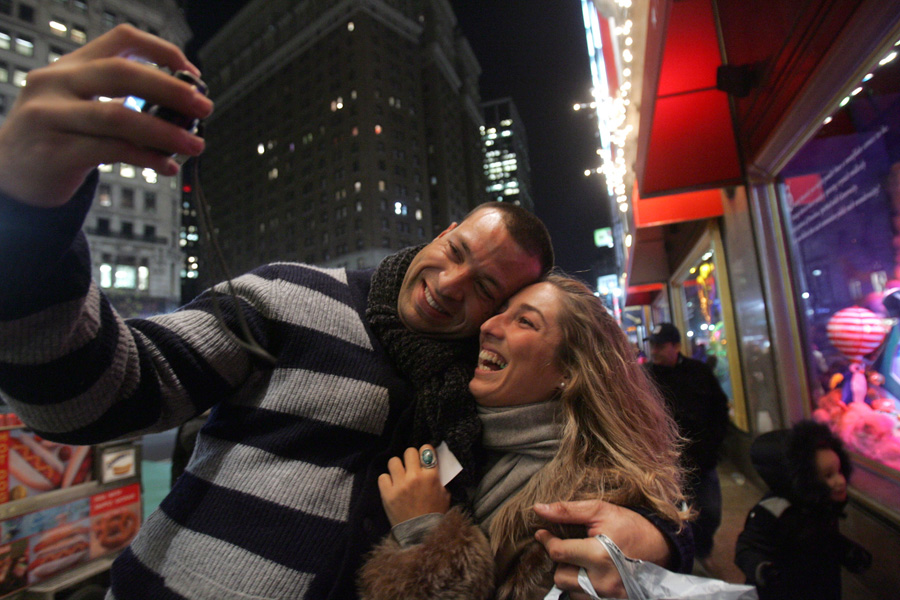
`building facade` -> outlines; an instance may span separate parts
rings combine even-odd
[[[91,251],[94,278],[112,298],[120,312],[126,316],[146,315],[173,309],[180,301],[180,275],[182,260],[180,245],[180,195],[178,178],[158,177],[154,171],[123,164],[101,166],[101,178],[96,199],[84,225]],[[190,31],[180,10],[172,0],[9,0],[0,2],[0,113],[6,115],[31,69],[41,67],[76,49],[121,23],[128,23],[166,39],[182,47],[190,37]]]
[[[485,199],[479,133],[481,121],[477,83],[480,68],[465,39],[459,35],[454,14],[447,0],[310,0],[306,2],[259,0],[250,3],[200,50],[200,62],[217,109],[206,125],[207,150],[201,160],[201,178],[226,265],[236,274],[271,260],[294,260],[326,266],[371,267],[397,249],[427,242]],[[222,273],[209,273],[209,280],[221,279]]]
[[[482,103],[485,124],[481,132],[485,155],[484,170],[487,185],[486,189],[492,200],[512,202],[529,210],[534,211],[527,137],[523,122],[514,103],[510,97]]]

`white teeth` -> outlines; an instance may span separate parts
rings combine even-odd
[[[506,368],[508,364],[503,358],[502,356],[487,350],[482,349],[479,354],[478,369],[485,371],[491,371],[502,370]],[[492,369],[490,366],[497,367]]]
[[[424,296],[429,306],[438,311],[446,315],[450,314],[445,310],[435,301],[430,292],[427,286],[424,289]]]

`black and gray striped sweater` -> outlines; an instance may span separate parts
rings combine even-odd
[[[80,229],[97,181],[94,175],[66,206],[50,210],[32,209],[0,197],[0,394],[26,423],[47,439],[84,444],[168,429],[211,407],[212,411],[187,470],[113,567],[112,598],[242,598],[354,598],[355,576],[362,554],[389,530],[374,483],[390,456],[403,454],[412,426],[412,389],[394,369],[364,318],[371,273],[319,268],[293,263],[270,264],[234,281],[253,335],[277,360],[275,367],[259,365],[225,335],[214,318],[208,293],[175,313],[143,320],[122,321],[91,279],[88,249]],[[230,301],[220,301],[226,321],[233,326],[235,311]]]

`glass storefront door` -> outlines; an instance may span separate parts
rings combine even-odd
[[[732,421],[742,429],[747,430],[747,418],[741,381],[734,324],[723,257],[717,255],[717,249],[721,247],[718,229],[712,222],[708,231],[696,245],[672,280],[674,309],[680,320],[675,322],[682,333],[682,353],[707,364],[715,374],[730,401]]]

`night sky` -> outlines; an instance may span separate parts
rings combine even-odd
[[[516,104],[525,126],[528,138],[536,214],[545,221],[553,237],[558,265],[570,273],[587,278],[599,252],[593,245],[593,230],[609,223],[603,180],[597,176],[584,177],[584,169],[598,166],[594,133],[596,125],[586,112],[574,112],[573,103],[589,101],[591,85],[580,3],[576,0],[549,3],[544,0],[451,0],[463,33],[469,41],[482,69],[480,88],[483,101],[511,96]],[[188,53],[225,23],[230,16],[245,4],[245,0],[188,0],[186,13],[197,39],[188,45]]]

